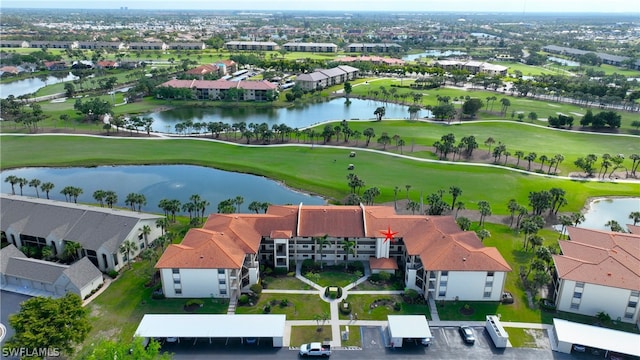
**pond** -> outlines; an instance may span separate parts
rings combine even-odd
[[[157,205],[161,199],[177,199],[184,203],[188,201],[191,195],[198,194],[203,199],[209,201],[208,212],[213,213],[217,211],[217,205],[223,200],[240,196],[244,198],[244,202],[240,207],[240,212],[249,212],[248,206],[252,201],[266,202],[274,204],[297,204],[302,203],[314,205],[326,204],[323,198],[295,191],[278,182],[259,176],[223,171],[204,167],[185,165],[155,165],[151,166],[119,166],[84,168],[25,168],[2,171],[1,193],[11,193],[11,185],[3,181],[10,174],[30,180],[36,178],[43,182],[51,182],[56,186],[50,193],[50,199],[65,201],[65,196],[59,193],[65,186],[75,186],[84,190],[77,202],[96,203],[92,195],[95,190],[113,190],[118,196],[118,206],[125,207],[124,201],[128,193],[140,193],[146,196],[147,205],[142,207],[143,211],[161,213]],[[23,186],[23,195],[36,197],[35,188]],[[40,190],[40,197],[46,197]],[[20,193],[16,184],[16,194]]]
[[[633,224],[633,222],[629,217],[630,212],[640,211],[640,198],[599,198],[589,202],[588,209],[584,214],[586,220],[578,227],[602,230],[611,230],[605,224],[610,220],[615,220],[627,231],[626,224]]]
[[[562,65],[572,67],[576,67],[580,66],[580,63],[575,61],[559,58],[550,56],[548,59],[550,61],[558,63]]]
[[[417,54],[412,54],[402,57],[402,60],[409,61],[414,61],[422,57],[444,57],[457,56],[466,55],[466,52],[461,51],[449,50],[442,51],[438,50],[426,50],[425,52]]]
[[[377,107],[385,106],[385,118],[396,118],[403,119],[409,117],[408,106],[389,103],[385,104],[379,101],[356,99],[351,99],[351,104],[346,106],[344,98],[339,98],[328,101],[297,106],[290,108],[257,108],[251,107],[229,108],[217,108],[179,107],[174,109],[147,114],[154,119],[153,131],[175,133],[175,124],[189,120],[196,122],[221,122],[230,124],[243,122],[247,124],[254,123],[267,123],[270,127],[275,124],[285,124],[291,127],[300,129],[326,121],[359,119],[360,120],[375,119],[374,112]],[[419,116],[429,116],[428,110],[422,110]]]
[[[17,97],[22,95],[34,93],[44,86],[77,79],[77,77],[69,73],[65,76],[60,78],[60,77],[49,76],[46,81],[46,82],[38,78],[31,78],[8,83],[0,85],[0,98],[6,98],[10,95]]]

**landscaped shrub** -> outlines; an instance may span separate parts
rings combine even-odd
[[[202,300],[198,299],[191,299],[187,301],[185,306],[188,307],[190,307],[196,305],[202,306],[204,303]]]
[[[261,293],[263,289],[263,287],[261,284],[257,283],[250,286],[250,290],[254,293],[259,296]]]
[[[279,276],[286,275],[288,271],[289,270],[285,267],[276,267],[273,272],[275,275]]]
[[[295,272],[288,272],[287,275],[289,277],[295,277]]]
[[[387,272],[380,272],[379,275],[380,280],[385,282],[391,279],[391,274]]]
[[[287,307],[289,303],[288,304],[288,299],[282,299],[279,305],[280,305],[281,308]]]
[[[273,273],[273,269],[270,267],[265,267],[264,272],[265,275],[271,275]]]
[[[263,313],[267,314],[271,312],[271,305],[267,304],[268,305],[265,305],[263,309]]]
[[[249,300],[249,296],[247,294],[243,294],[239,296],[238,300],[238,304],[240,305],[244,305],[248,304]]]
[[[110,270],[107,274],[113,279],[114,279],[120,274],[115,270]]]
[[[404,301],[411,304],[416,303],[420,295],[416,290],[406,288],[404,291],[403,298],[404,296]]]
[[[155,300],[160,300],[165,299],[165,295],[161,292],[157,292],[155,290],[152,294],[151,298]]]
[[[344,300],[341,301],[339,305],[339,310],[343,315],[347,315],[351,313],[352,311],[351,304],[344,299]]]
[[[340,298],[342,295],[342,288],[337,286],[330,286],[326,288],[325,289],[324,296],[329,298],[332,299]]]
[[[319,265],[316,263],[315,263],[313,259],[307,259],[303,261],[301,271],[302,273],[306,273],[316,271],[318,268],[319,270]]]
[[[273,299],[270,301],[270,304],[271,306],[275,306],[277,304],[277,300]]]
[[[352,273],[356,273],[354,272],[359,271],[362,273],[364,272],[364,267],[363,263],[359,261],[354,261],[356,262],[350,262],[347,267],[348,271]]]
[[[380,273],[373,273],[375,274],[371,274],[368,279],[372,282],[379,282],[380,280]]]
[[[394,310],[396,311],[400,311],[402,307],[401,304],[402,303],[396,302],[394,305]]]
[[[551,312],[555,311],[556,309],[555,305],[550,300],[546,299],[540,299],[539,304],[541,309]]]

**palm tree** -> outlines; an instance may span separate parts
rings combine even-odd
[[[420,204],[417,202],[412,200],[407,203],[406,209],[412,211],[412,214],[414,215],[416,214],[414,213],[420,209]]]
[[[640,223],[640,211],[634,211],[629,214],[629,219],[633,220],[633,225],[636,226],[639,221]]]
[[[314,243],[314,249],[316,252],[319,248],[320,258],[320,265],[321,271],[323,268],[323,254],[324,246],[329,245],[331,245],[331,243],[328,239],[328,234],[318,237],[313,237]],[[314,254],[314,258],[317,262],[317,256],[318,255]]]
[[[462,194],[462,190],[458,187],[456,186],[452,186],[449,188],[449,192],[452,196],[451,210],[453,210],[457,199]]]
[[[243,204],[244,200],[245,199],[241,196],[236,196],[234,200],[232,201],[236,204],[237,210],[237,212],[240,213],[240,205]]]
[[[523,158],[528,161],[528,166],[527,171],[530,171],[531,166],[531,162],[535,160],[537,158],[537,154],[534,152],[532,152],[528,154]]]
[[[135,199],[138,206],[138,212],[141,212],[141,207],[147,204],[146,197],[142,194],[136,194],[136,198]]]
[[[141,232],[144,238],[144,241],[145,247],[148,247],[148,235],[151,233],[151,229],[149,225],[144,225],[143,227],[139,229]]]
[[[135,206],[137,203],[137,194],[135,193],[129,193],[126,198],[125,201],[125,205],[129,206],[133,212],[134,210],[135,212]]]
[[[261,202],[257,201],[252,201],[248,206],[248,210],[255,212],[257,215],[261,209]]]
[[[515,156],[517,157],[516,169],[519,165],[519,162],[522,157],[524,156],[524,152],[519,150],[515,152]]]
[[[73,241],[65,241],[63,253],[65,257],[69,258],[69,256],[72,260],[76,260],[78,255],[78,252],[82,249],[82,245],[80,243]]]
[[[102,208],[104,205],[104,199],[106,195],[105,191],[100,189],[93,192],[93,197],[100,205]]]
[[[169,225],[168,219],[165,217],[163,218],[157,219],[155,223],[157,228],[160,228],[161,230],[161,235],[164,236],[165,234],[165,232]]]
[[[105,198],[104,200],[106,204],[107,204],[109,208],[113,208],[113,205],[117,203],[118,199],[117,194],[113,191],[105,191]]]
[[[491,233],[487,230],[485,229],[481,229],[477,231],[477,235],[479,239],[480,237],[481,242],[483,242],[485,238],[491,237]]]
[[[409,191],[412,186],[407,184],[408,185],[405,185],[406,192],[407,198],[408,201],[409,199]]]
[[[41,185],[41,189],[44,193],[45,192],[47,199],[49,199],[49,192],[56,186],[52,183],[50,182],[46,182]]]
[[[541,165],[539,170],[542,171],[544,164],[548,159],[549,161],[549,158],[545,155],[541,155],[539,158],[540,162],[541,160]]]
[[[137,245],[133,241],[129,240],[125,240],[120,247],[120,253],[121,253],[127,257],[127,263],[130,270],[131,268],[131,257],[138,249]]]
[[[37,197],[39,198],[38,186],[39,187],[41,183],[42,182],[38,179],[33,179],[29,181],[28,186],[30,187],[34,187],[36,192]]]
[[[23,187],[28,184],[28,180],[25,178],[19,177],[17,180],[17,182],[20,188],[20,194],[22,197],[23,193]]]
[[[351,254],[355,256],[355,241],[346,239],[348,240],[343,240],[343,242],[342,247],[345,252],[345,270],[347,270],[348,266],[349,254]]]
[[[400,188],[397,186],[395,186],[394,189],[394,209],[397,210],[397,196],[399,192]]]
[[[616,232],[624,232],[624,230],[619,223],[615,220],[609,220],[606,224],[605,222],[605,226],[609,227],[611,231]]]
[[[465,203],[461,201],[458,201],[456,204],[456,208],[455,217],[453,217],[457,219],[459,211],[465,209]]]
[[[14,175],[10,175],[5,178],[5,182],[10,183],[11,185],[12,190],[12,194],[15,195],[15,186],[18,182],[18,177]]]
[[[480,225],[484,227],[484,221],[486,217],[486,216],[490,216],[492,214],[490,204],[486,201],[483,200],[478,202],[478,206],[480,213],[481,217],[480,218]]]

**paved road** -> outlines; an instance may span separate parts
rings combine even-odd
[[[3,344],[14,335],[14,330],[10,327],[8,323],[8,319],[11,314],[17,313],[20,309],[20,304],[24,301],[30,298],[30,296],[15,293],[4,291],[0,291],[0,322],[6,326],[6,336],[0,344]]]

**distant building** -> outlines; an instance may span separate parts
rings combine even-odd
[[[609,54],[600,52],[588,51],[579,49],[560,46],[552,45],[547,45],[541,49],[546,52],[574,57],[584,55],[588,53],[592,53],[596,55],[603,63],[616,66],[625,66],[624,62],[630,60],[630,57]],[[640,70],[640,60],[638,60],[633,64],[632,68],[636,70]]]
[[[164,83],[161,86],[177,88],[188,88],[193,90],[195,95],[198,100],[221,100],[225,98],[230,89],[241,89],[241,101],[266,101],[271,100],[269,95],[277,91],[277,86],[267,81],[238,81],[216,80],[179,80],[175,79]]]
[[[0,48],[28,48],[30,44],[26,41],[22,40],[1,40],[0,43]]]
[[[372,56],[360,56],[356,57],[350,56],[344,56],[335,59],[336,62],[345,63],[360,62],[358,61],[369,62],[375,64],[398,65],[403,65],[406,63],[404,60],[395,58],[388,57]]]
[[[81,50],[94,50],[101,49],[120,50],[125,49],[124,43],[120,42],[113,42],[93,41],[87,42],[83,41],[79,41],[77,48]]]
[[[329,53],[333,53],[337,52],[338,46],[332,43],[308,43],[290,42],[283,45],[283,47],[286,51],[295,52],[312,52]]]
[[[158,50],[162,51],[167,50],[168,46],[165,43],[161,42],[133,42],[128,44],[128,49],[131,50]]]
[[[65,61],[45,61],[44,64],[45,68],[50,71],[56,71],[65,70],[69,67]]]
[[[326,87],[343,83],[356,78],[359,70],[356,68],[346,65],[342,65],[334,68],[318,70],[311,73],[298,75],[295,81],[302,89],[311,90],[321,89]]]
[[[52,49],[77,49],[78,43],[74,41],[29,41],[29,48]]]
[[[505,66],[492,64],[484,62],[476,61],[441,60],[440,60],[433,63],[438,67],[442,68],[447,71],[456,70],[465,70],[474,75],[480,73],[484,73],[493,76],[505,76],[507,73],[508,67]]]
[[[273,42],[246,41],[231,41],[226,43],[225,44],[225,49],[232,51],[250,51],[248,50],[257,51],[272,51],[279,50],[279,47],[277,43]]]
[[[168,44],[168,48],[172,50],[204,50],[206,47],[204,43],[202,42],[174,42]]]
[[[368,53],[396,53],[402,51],[402,47],[400,45],[393,43],[353,43],[346,46],[347,52]]]
[[[557,310],[593,316],[600,312],[606,313],[614,320],[632,323],[640,323],[639,311],[640,293],[640,233],[633,234],[568,227],[569,240],[560,242],[561,255],[553,255],[555,265],[554,288],[553,297]]]

